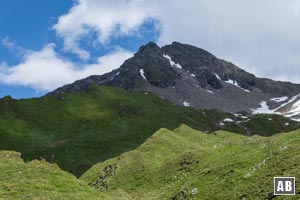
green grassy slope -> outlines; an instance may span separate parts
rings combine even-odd
[[[142,145],[135,150],[125,153],[120,156],[95,165],[80,178],[99,190],[109,195],[114,199],[210,199],[232,200],[237,199],[265,199],[273,189],[273,176],[300,176],[300,131],[280,134],[269,137],[256,136],[248,137],[237,134],[221,131],[210,134],[202,133],[183,125],[173,131],[165,129],[160,129]],[[297,195],[287,199],[299,199],[300,192],[297,188]],[[285,197],[275,198],[280,199]]]
[[[249,121],[238,124],[234,123],[225,123],[225,126],[220,126],[220,121],[228,117],[236,121],[240,120],[236,116],[215,111],[202,111],[175,105],[154,95],[135,92],[128,92],[119,88],[93,86],[85,91],[65,94],[63,98],[58,98],[51,96],[33,99],[15,100],[7,97],[0,100],[0,149],[17,151],[22,153],[22,158],[26,161],[42,157],[51,162],[55,162],[63,169],[79,176],[94,164],[119,155],[129,150],[135,149],[157,130],[162,127],[173,129],[184,123],[195,129],[210,132],[221,129],[244,134],[248,133],[245,128],[249,126],[250,133],[272,134],[293,129],[300,124],[282,117],[262,115],[253,117]],[[285,122],[289,122],[289,126],[285,126]],[[270,116],[273,120],[269,121]]]
[[[39,161],[35,160],[25,164],[18,153],[9,151],[0,151],[0,199],[6,200],[10,199],[14,200],[19,199],[60,199],[60,200],[67,199],[79,199],[77,200],[88,199],[95,200],[110,199],[99,192],[93,189],[84,182],[79,180],[73,175],[59,169],[57,165],[48,163],[44,161]]]

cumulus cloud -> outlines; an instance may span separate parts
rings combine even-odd
[[[20,64],[13,66],[9,66],[5,63],[0,63],[0,82],[11,85],[17,85],[28,86],[38,91],[43,92],[50,91],[65,84],[67,84],[79,79],[95,74],[102,74],[111,71],[112,69],[117,68],[122,64],[124,60],[132,56],[132,53],[123,49],[116,49],[115,51],[111,52],[104,56],[98,58],[97,62],[93,64],[85,64],[79,68],[79,65],[59,56],[55,51],[55,44],[49,44],[39,51],[28,51],[29,53],[25,54],[23,60]]]
[[[300,78],[297,74],[300,63],[300,42],[299,38],[300,32],[300,4],[298,0],[197,0],[183,1],[167,0],[163,1],[155,0],[118,0],[114,1],[104,0],[78,0],[69,12],[61,17],[54,28],[59,36],[65,40],[65,50],[74,52],[84,59],[89,58],[89,53],[78,45],[92,33],[96,33],[99,44],[106,44],[112,38],[122,35],[132,35],[137,33],[139,28],[145,21],[155,18],[158,22],[160,34],[157,42],[163,45],[175,41],[192,44],[208,50],[220,57],[236,63],[245,69],[260,76],[291,81],[300,82]]]
[[[297,72],[300,64],[300,41],[298,37],[300,33],[300,27],[296,24],[300,24],[299,7],[299,1],[291,0],[255,0],[251,1],[239,0],[201,0],[186,4],[181,1],[169,9],[169,12],[162,12],[161,19],[162,27],[159,41],[163,44],[176,40],[186,43],[193,44],[210,51],[218,56],[235,63],[241,67],[261,77],[267,77],[279,80],[284,80],[300,82],[300,77]],[[182,14],[173,21],[169,16],[176,16],[176,12]]]
[[[141,27],[149,20],[155,19],[157,23],[154,28],[158,28],[159,34],[157,41],[161,46],[176,41],[192,44],[210,51],[219,57],[226,59],[259,76],[296,82],[300,83],[299,69],[300,63],[300,42],[299,38],[300,32],[300,4],[298,0],[195,0],[183,1],[167,0],[163,1],[157,0],[117,0],[113,1],[107,0],[76,0],[70,11],[61,17],[53,27],[57,34],[64,42],[64,50],[75,53],[84,60],[90,59],[90,52],[82,47],[92,44],[99,48],[106,45],[110,45],[110,40],[119,37],[138,35]],[[120,48],[98,58],[94,64],[76,63],[59,55],[55,50],[55,44],[48,44],[39,51],[32,51],[19,46],[13,41],[8,38],[4,38],[1,43],[20,57],[22,62],[11,67],[6,63],[0,63],[0,82],[7,84],[28,86],[40,91],[49,91],[66,84],[93,74],[102,74],[120,66],[124,60],[130,57],[133,53]]]
[[[76,0],[75,4],[68,14],[61,16],[58,21],[53,27],[56,31],[59,37],[64,38],[64,46],[65,50],[75,53],[83,59],[89,59],[90,55],[89,52],[79,47],[79,41],[85,37],[92,33],[96,33],[97,37],[96,41],[100,44],[105,44],[112,36],[119,35],[129,35],[134,33],[144,22],[149,17],[150,10],[145,7],[143,1],[137,0],[119,0],[115,1],[107,0]]]

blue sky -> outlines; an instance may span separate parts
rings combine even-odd
[[[190,0],[188,4],[183,1],[166,0],[164,1],[156,0],[44,0],[0,0],[0,97],[10,95],[16,98],[38,97],[63,85],[94,74],[102,74],[118,67],[142,45],[150,41],[156,42],[160,45],[168,44],[174,41],[191,44],[207,50],[219,57],[232,62],[244,69],[261,77],[300,83],[299,69],[300,63],[300,25],[300,2],[296,0],[255,0],[251,1],[235,0]]]
[[[57,0],[30,0],[26,1],[14,0],[2,0],[0,3],[0,38],[2,39],[8,37],[15,41],[20,45],[27,48],[35,50],[39,49],[49,41],[55,40],[55,32],[48,30],[51,28],[51,24],[61,15],[69,10],[72,5],[72,1],[64,0],[65,1]],[[2,83],[0,86],[0,96],[10,95],[16,98],[25,97],[30,97],[39,95],[35,90],[29,87],[19,86],[11,86]],[[20,61],[13,51],[11,51],[4,46],[0,44],[0,62],[6,61],[9,64],[16,64]]]
[[[74,54],[62,50],[63,46],[63,39],[57,37],[55,30],[53,30],[53,26],[58,20],[60,16],[68,12],[75,3],[71,0],[28,0],[24,1],[16,0],[2,0],[0,3],[0,39],[3,40],[5,39],[19,47],[33,51],[38,51],[46,45],[53,42],[56,45],[55,50],[63,57],[77,63],[79,68],[81,63],[93,63],[97,57],[106,54],[116,47],[125,48],[129,51],[135,52],[141,45],[146,43],[149,41],[155,41],[157,37],[157,32],[152,30],[153,22],[149,21],[145,22],[140,28],[141,30],[141,34],[132,36],[124,36],[112,39],[109,43],[109,45],[102,46],[95,48],[83,43],[82,45],[86,47],[91,53],[92,57],[88,60],[84,62]],[[35,88],[29,86],[17,84],[10,84],[0,83],[0,97],[10,95],[16,98],[24,98],[43,96],[47,91],[36,90]],[[16,48],[9,49],[2,43],[0,46],[0,63],[3,62],[10,66],[16,65],[22,62],[22,53],[18,52]]]

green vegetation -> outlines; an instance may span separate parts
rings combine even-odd
[[[259,114],[261,115],[256,115],[252,117],[249,121],[241,123],[241,125],[247,128],[248,132],[252,134],[257,134],[263,136],[269,136],[274,135],[274,133],[286,132],[300,128],[299,123],[294,122],[296,121],[287,120],[287,118],[283,117],[280,115],[261,114]]]
[[[273,176],[297,176],[300,172],[300,131],[287,132],[268,137],[264,137],[255,135],[250,137],[223,131],[219,131],[208,134],[192,129],[186,125],[182,125],[173,131],[163,128],[158,131],[137,148],[95,165],[82,176],[79,180],[73,175],[60,169],[57,165],[48,163],[44,160],[33,160],[27,163],[22,160],[19,153],[8,151],[0,151],[0,199],[112,199],[116,200],[131,199],[172,199],[176,200],[183,199],[265,199],[273,190]],[[288,199],[299,199],[297,196]],[[300,190],[295,192],[300,196]],[[284,199],[284,197],[278,197],[275,199]]]
[[[35,160],[25,164],[20,157],[20,153],[8,151],[0,151],[0,199],[4,199],[6,200],[10,199],[14,200],[19,199],[61,199],[59,200],[68,199],[76,199],[80,200],[85,199],[97,200],[108,199],[107,197],[90,187],[84,182],[79,180],[73,175],[63,171],[55,164],[50,164],[44,161],[39,161]]]
[[[6,97],[0,100],[0,149],[17,151],[22,153],[22,158],[27,162],[31,160],[43,158],[52,163],[57,163],[60,168],[79,176],[96,163],[118,156],[123,153],[136,148],[161,127],[173,129],[184,123],[195,129],[207,132],[213,132],[220,129],[243,134],[251,134],[256,133],[272,135],[276,133],[295,129],[300,124],[279,116],[259,115],[240,123],[234,123],[243,120],[233,115],[215,111],[204,111],[175,105],[152,94],[146,94],[142,92],[129,92],[119,88],[92,86],[86,91],[67,93],[60,97],[48,96],[40,98],[17,100]],[[232,118],[235,122],[224,122],[224,126],[219,123],[226,118]],[[265,120],[273,117],[273,121]],[[290,126],[284,126],[287,121]],[[264,121],[270,125],[266,127]],[[249,130],[245,128],[249,126]]]
[[[125,153],[120,156],[95,165],[80,178],[114,199],[172,199],[176,200],[183,199],[220,199],[224,200],[243,199],[265,199],[273,190],[273,176],[296,176],[300,174],[300,131],[280,134],[269,137],[255,136],[249,137],[222,131],[209,134],[194,130],[184,125],[172,131],[165,129],[160,129],[143,144],[135,150]],[[297,195],[287,199],[299,199],[299,190],[297,189]],[[279,197],[275,199],[284,199],[284,197]]]

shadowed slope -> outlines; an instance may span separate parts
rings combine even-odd
[[[283,117],[273,115],[249,116],[244,119],[240,116],[236,116],[216,111],[204,111],[175,105],[150,93],[138,92],[129,92],[123,89],[103,86],[92,86],[84,91],[66,93],[63,98],[48,96],[34,99],[14,100],[8,97],[0,99],[0,149],[17,151],[22,153],[22,157],[26,161],[39,158],[44,158],[48,161],[57,163],[63,169],[79,176],[96,163],[119,155],[125,152],[136,148],[161,127],[173,129],[184,123],[198,130],[212,132],[220,129],[245,134],[258,134],[271,135],[276,133],[295,129],[299,124]],[[223,121],[229,117],[232,121]]]

